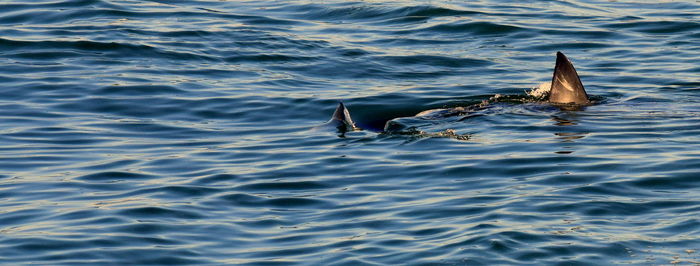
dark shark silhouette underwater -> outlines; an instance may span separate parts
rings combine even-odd
[[[587,94],[577,72],[572,63],[563,53],[557,52],[557,56],[551,83],[544,83],[537,88],[535,93],[548,100],[547,102],[558,107],[563,110],[579,110],[583,107],[592,103]],[[354,122],[347,107],[341,101],[329,121],[318,127],[329,128],[335,128],[342,136],[345,132],[352,131],[361,130]],[[481,103],[469,106],[444,109],[433,109],[424,111],[417,114],[413,117],[437,118],[461,115],[467,117],[471,113],[488,107],[493,101],[485,101]],[[421,132],[402,131],[404,130],[399,123],[390,120],[385,123],[382,133],[406,134],[421,133]],[[459,139],[468,139],[468,136],[461,136],[449,131],[435,134],[437,136],[458,138]],[[498,99],[498,95],[491,99]]]

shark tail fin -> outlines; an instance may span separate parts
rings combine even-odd
[[[357,129],[356,125],[355,124],[350,115],[349,111],[342,102],[339,102],[338,106],[332,116],[331,121],[332,122],[333,121],[340,122],[339,124],[339,128],[341,128],[345,130],[350,131]]]
[[[566,103],[585,104],[589,102],[587,94],[573,65],[569,59],[562,52],[557,52],[557,57],[550,90],[549,102],[556,103]]]

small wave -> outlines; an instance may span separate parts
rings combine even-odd
[[[377,22],[381,24],[410,23],[418,20],[443,17],[446,16],[470,16],[482,14],[482,12],[471,10],[461,10],[435,6],[431,5],[425,5],[402,7],[397,7],[390,5],[358,3],[346,3],[348,4],[328,5],[313,4],[294,6],[287,6],[283,8],[286,12],[293,11],[299,14],[294,17],[324,21],[345,21],[349,20],[359,22]]]
[[[96,95],[124,95],[122,96],[147,95],[169,94],[176,93],[184,93],[185,91],[179,89],[171,86],[154,85],[128,86],[123,85],[119,86],[110,86],[104,87],[96,91]]]
[[[632,22],[627,22],[613,23],[602,26],[613,29],[622,29],[651,34],[674,34],[688,32],[692,32],[700,27],[700,23],[696,22],[684,21],[636,21]]]
[[[418,65],[435,66],[449,68],[478,67],[482,67],[494,64],[488,60],[469,58],[461,58],[442,56],[414,55],[412,56],[386,56],[378,57],[378,59],[385,60],[391,64],[404,65]]]
[[[186,52],[165,51],[148,45],[111,42],[81,41],[25,41],[0,38],[0,46],[4,51],[27,50],[48,50],[53,51],[52,57],[41,58],[44,59],[55,59],[56,53],[63,55],[75,56],[75,53],[67,52],[56,52],[59,50],[90,52],[92,56],[99,56],[112,55],[116,57],[140,57],[138,58],[150,57],[185,60],[197,59],[207,61],[218,61],[209,57]],[[41,52],[32,52],[36,54]],[[37,59],[36,55],[33,59]],[[99,53],[106,53],[102,55]]]
[[[287,208],[291,209],[300,208],[323,208],[333,206],[327,201],[310,198],[291,197],[269,198],[260,197],[247,194],[236,193],[219,197],[223,200],[240,206],[249,207],[258,207],[281,208]]]
[[[474,35],[505,35],[526,30],[521,27],[507,24],[489,22],[481,21],[475,22],[449,23],[427,27],[423,29],[416,30],[412,30],[409,32],[428,32],[451,33],[466,33]]]
[[[124,209],[120,210],[118,214],[128,217],[143,218],[150,218],[154,217],[163,218],[173,218],[196,219],[204,218],[195,212],[186,211],[182,210],[177,210],[161,207],[136,207],[138,208]],[[150,228],[156,228],[160,227],[159,225],[155,225]],[[141,229],[137,230],[141,232]],[[143,226],[138,226],[141,228]]]
[[[81,180],[92,181],[110,181],[110,182],[126,180],[147,179],[153,178],[153,176],[144,174],[133,173],[125,172],[101,172],[85,175],[75,179]]]

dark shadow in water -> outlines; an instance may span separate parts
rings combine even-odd
[[[578,124],[576,120],[568,119],[556,116],[552,116],[552,120],[555,121],[554,125],[559,126],[573,126]]]
[[[560,110],[566,112],[572,112],[583,111],[586,107],[591,105],[598,104],[600,101],[599,97],[591,97],[591,99],[589,103],[584,104],[564,103],[566,104],[560,103],[548,103],[556,107]]]
[[[555,132],[554,135],[563,143],[572,143],[576,142],[576,140],[584,138],[589,132],[568,132]],[[556,115],[551,117],[554,122],[554,125],[563,127],[567,127],[574,126],[578,125],[578,121],[574,119],[568,118],[564,118]],[[571,146],[563,146],[561,150],[554,152],[557,154],[570,154],[574,152],[573,147]]]

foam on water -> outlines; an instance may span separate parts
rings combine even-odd
[[[551,82],[544,82],[535,87],[528,91],[526,91],[526,94],[532,97],[539,99],[543,99],[548,96],[549,93],[551,89]]]

